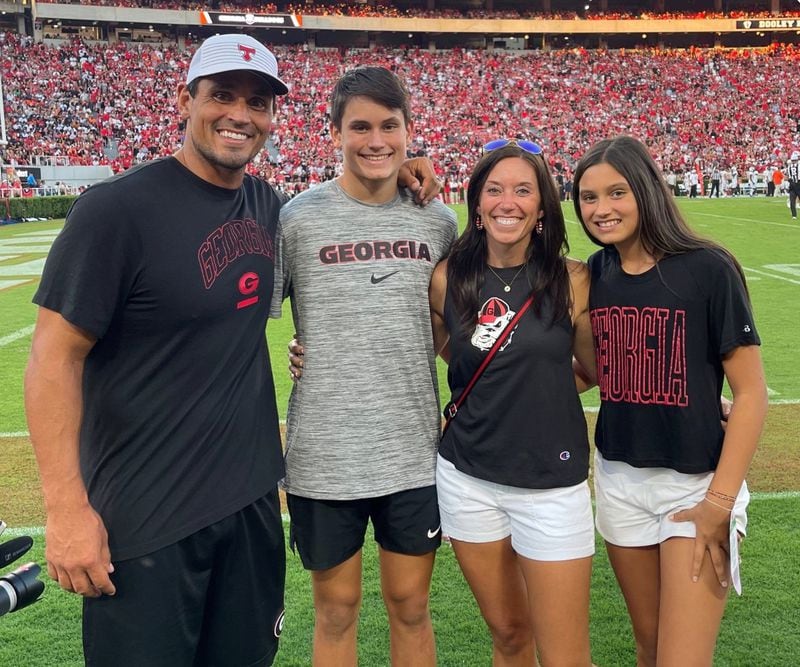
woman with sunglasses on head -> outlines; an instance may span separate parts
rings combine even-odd
[[[469,223],[447,258],[436,267],[429,290],[436,347],[450,351],[448,379],[454,402],[448,406],[449,419],[438,451],[437,482],[443,535],[447,534],[493,638],[493,665],[535,665],[534,635],[542,665],[591,665],[588,627],[589,591],[594,532],[588,484],[588,435],[572,369],[573,353],[587,369],[594,365],[588,312],[588,273],[585,264],[565,258],[568,247],[558,193],[540,146],[526,141],[499,140],[488,143],[470,178],[467,195]],[[475,373],[489,354],[494,356],[474,383]]]
[[[591,278],[590,305],[602,405],[596,431],[595,482],[598,530],[603,538],[632,620],[639,666],[711,665],[718,631],[731,583],[738,589],[738,536],[744,533],[749,495],[744,479],[757,444],[767,409],[766,389],[756,333],[742,270],[733,256],[717,244],[697,236],[685,223],[659,170],[643,144],[628,136],[598,142],[581,160],[575,172],[575,210],[588,236],[604,248],[589,259]],[[721,427],[719,401],[724,377],[732,390],[733,402],[726,430]]]

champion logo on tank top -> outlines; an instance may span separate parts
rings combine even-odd
[[[274,245],[273,240],[268,234],[266,230],[253,219],[246,218],[241,220],[232,220],[225,223],[211,232],[201,244],[198,250],[197,255],[203,282],[205,289],[210,289],[218,277],[238,259],[246,255],[261,255],[274,261]]]
[[[496,341],[511,321],[516,313],[509,306],[505,301],[497,297],[490,297],[483,305],[479,312],[476,326],[471,338],[471,344],[481,350],[486,351],[490,350]],[[504,350],[511,342],[514,332],[513,330],[501,347],[500,351]]]
[[[681,309],[624,306],[593,309],[590,315],[596,346],[598,381],[601,399],[606,401],[686,407],[689,403],[687,384],[686,353],[686,311]]]

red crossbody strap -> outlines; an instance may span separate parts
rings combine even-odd
[[[506,328],[505,328],[473,375],[468,384],[456,401],[449,404],[444,412],[447,419],[444,430],[446,430],[450,422],[455,416],[468,395],[486,368],[515,327],[522,316],[527,310],[533,302],[533,295],[531,295],[522,305]]]

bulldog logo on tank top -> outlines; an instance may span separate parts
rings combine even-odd
[[[517,311],[513,311],[505,301],[497,297],[491,297],[484,303],[479,312],[476,326],[471,338],[471,344],[481,350],[486,351],[490,350],[496,341],[514,317]],[[512,342],[513,330],[499,350],[503,350]]]

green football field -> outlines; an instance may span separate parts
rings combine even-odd
[[[745,269],[759,331],[771,403],[795,403],[800,401],[800,375],[797,371],[796,334],[800,326],[800,223],[791,220],[784,198],[754,198],[681,200],[681,205],[692,225],[701,233],[720,241],[735,254]],[[60,227],[55,221],[0,226],[0,374],[3,390],[0,396],[0,432],[9,433],[26,431],[21,400],[21,380],[36,310],[31,302],[49,245]],[[286,307],[287,317],[269,322],[267,332],[275,375],[279,409],[283,418],[291,385],[288,376],[285,349],[294,329]],[[585,237],[570,203],[564,205],[572,256],[584,260],[597,248]],[[584,397],[587,407],[597,406],[596,392]],[[465,206],[455,206],[462,226],[466,217]],[[440,372],[442,396],[447,397],[445,372]]]
[[[783,667],[800,661],[800,567],[800,445],[800,384],[793,338],[800,322],[800,224],[791,220],[783,198],[770,198],[680,201],[692,227],[730,248],[745,268],[760,335],[772,408],[750,477],[753,494],[748,535],[742,547],[744,594],[728,604],[715,659],[715,667]],[[0,515],[10,526],[0,541],[22,533],[35,535],[35,549],[24,559],[44,563],[43,514],[22,406],[22,379],[36,312],[31,302],[48,248],[61,225],[55,221],[0,226]],[[0,665],[40,667],[81,666],[80,600],[48,581],[44,597],[34,606],[0,619]],[[489,636],[450,548],[444,547],[438,552],[431,593],[431,607],[440,666],[488,666],[492,662]],[[593,568],[591,599],[592,660],[601,667],[635,665],[632,638],[623,602],[600,542]],[[287,615],[276,667],[303,667],[309,665],[313,606],[308,575],[289,551],[287,565]],[[389,665],[387,622],[381,599],[375,548],[365,547],[364,601],[359,631],[359,664],[371,667]],[[292,335],[291,317],[269,322],[267,330],[282,418],[291,387],[286,368],[285,345]],[[586,240],[570,204],[564,206],[573,257],[584,259],[596,248]],[[597,395],[591,392],[584,397],[587,408],[597,407]],[[439,372],[443,398],[447,398],[445,372]],[[456,207],[463,226],[466,207]]]

